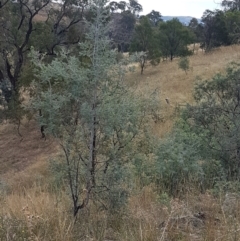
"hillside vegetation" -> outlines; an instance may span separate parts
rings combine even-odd
[[[164,121],[161,123],[157,123],[154,127],[154,133],[157,133],[161,137],[171,129],[174,118],[171,117],[176,107],[180,107],[193,102],[193,97],[192,97],[194,86],[200,79],[205,80],[210,79],[215,75],[219,73],[224,73],[226,69],[226,66],[232,62],[240,60],[239,45],[233,45],[228,47],[220,47],[206,54],[197,45],[194,55],[189,57],[190,61],[190,70],[186,73],[178,67],[178,59],[172,62],[167,61],[161,63],[158,67],[149,66],[147,67],[143,76],[141,76],[138,70],[133,74],[128,77],[130,83],[136,83],[140,92],[151,93],[157,91],[161,105],[161,111],[160,116]],[[169,101],[170,105],[165,102],[167,98]]]
[[[240,11],[239,2],[225,0],[220,3],[224,10],[205,10],[200,22],[193,17],[187,27],[176,18],[165,22],[160,12],[153,10],[145,16],[138,16],[144,10],[138,0],[131,0],[118,2],[106,0],[67,0],[59,4],[52,4],[51,0],[41,1],[15,1],[5,0],[0,2],[0,110],[0,241],[80,241],[212,241],[240,240],[240,214],[239,210],[240,190],[240,58],[239,35]]]
[[[193,183],[186,183],[187,187],[184,192],[171,196],[164,187],[159,189],[156,183],[144,176],[136,175],[133,183],[129,190],[127,205],[124,209],[120,207],[112,213],[94,206],[94,202],[90,203],[90,207],[81,211],[80,215],[76,220],[72,218],[69,196],[63,182],[64,170],[52,160],[62,154],[58,146],[58,140],[50,136],[45,140],[41,139],[40,131],[34,121],[24,121],[20,127],[21,138],[18,134],[16,125],[4,123],[0,127],[0,161],[1,165],[0,194],[0,240],[36,240],[47,241],[54,240],[58,241],[93,240],[145,241],[166,240],[218,240],[223,241],[240,239],[240,229],[239,196],[235,192],[238,188],[239,183],[233,183],[229,190],[234,190],[226,194],[224,186],[229,184],[224,182],[222,187],[216,186],[212,189],[200,192]],[[171,131],[175,122],[178,118],[179,108],[184,108],[187,103],[193,103],[193,91],[195,83],[199,81],[212,78],[218,73],[223,73],[227,65],[233,61],[238,62],[240,58],[240,46],[233,45],[228,47],[221,47],[206,54],[199,49],[194,55],[189,57],[190,61],[190,70],[186,73],[178,67],[178,60],[161,62],[157,67],[147,66],[142,76],[137,66],[135,72],[128,74],[126,80],[128,85],[137,93],[144,95],[155,94],[161,106],[160,110],[154,113],[152,121],[148,123],[153,135],[164,140]],[[151,154],[146,164],[151,166]]]

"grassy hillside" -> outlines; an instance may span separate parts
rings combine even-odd
[[[179,106],[183,106],[187,103],[192,101],[192,93],[194,85],[199,78],[205,80],[210,79],[215,75],[224,71],[227,65],[231,62],[240,60],[240,47],[236,45],[218,48],[207,54],[203,53],[201,49],[197,46],[194,55],[190,57],[190,70],[186,75],[184,71],[178,68],[178,59],[176,59],[172,62],[161,62],[157,67],[148,66],[141,77],[139,69],[129,77],[129,83],[137,83],[139,92],[140,91],[148,94],[157,91],[162,108],[160,115],[164,121],[154,126],[154,132],[161,136],[170,130],[173,122],[172,115],[171,115],[175,107]],[[169,101],[170,105],[165,102],[167,98]]]
[[[109,215],[103,210],[97,210],[93,207],[82,212],[77,221],[72,218],[69,205],[69,198],[66,192],[56,189],[56,185],[61,185],[61,178],[56,184],[49,172],[49,162],[59,151],[56,140],[49,136],[45,142],[42,138],[34,121],[24,122],[20,129],[22,137],[18,135],[16,126],[5,123],[0,126],[0,162],[1,166],[0,173],[0,240],[11,240],[71,241],[79,240],[83,241],[98,240],[140,241],[189,240],[218,240],[222,241],[231,240],[240,240],[240,218],[238,197],[231,194],[227,196],[216,195],[212,192],[201,194],[191,189],[184,197],[172,198],[165,193],[158,193],[152,183],[142,189],[138,188],[132,191],[127,208],[124,212],[120,212]],[[172,62],[162,62],[157,67],[147,66],[142,76],[137,66],[136,72],[127,75],[128,84],[144,95],[157,94],[162,110],[158,113],[159,120],[151,123],[152,133],[157,136],[163,138],[171,129],[175,119],[175,107],[182,106],[193,101],[192,96],[194,85],[198,78],[209,79],[216,74],[223,71],[229,62],[240,60],[240,46],[221,47],[205,55],[200,49],[190,58],[190,70],[187,74],[179,68],[177,58]]]

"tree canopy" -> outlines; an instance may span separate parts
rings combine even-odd
[[[193,36],[187,27],[182,24],[178,19],[174,18],[175,19],[166,22],[162,22],[159,26],[159,40],[161,48],[162,53],[164,57],[169,57],[171,61],[172,61],[175,56],[184,56],[190,54],[190,52],[187,47],[193,40]]]
[[[152,24],[152,25],[156,27],[157,26],[159,22],[163,21],[162,18],[162,14],[161,16],[160,12],[153,10],[148,14],[146,15],[149,19]]]
[[[133,38],[131,42],[130,48],[130,52],[142,52],[142,53],[139,57],[140,59],[141,73],[142,75],[147,60],[149,60],[152,64],[156,64],[160,62],[160,58],[161,54],[157,39],[157,35],[153,28],[151,27],[151,23],[148,17],[145,16],[140,18],[139,23],[140,24],[136,25]]]
[[[233,11],[237,10],[235,11],[240,11],[240,1],[238,0],[223,0],[221,3],[222,7],[224,7],[226,11],[227,10]]]

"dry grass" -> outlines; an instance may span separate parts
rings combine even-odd
[[[56,142],[50,138],[45,141],[40,138],[39,130],[34,122],[26,122],[20,128],[23,138],[19,137],[15,126],[8,124],[0,126],[0,154],[1,175],[0,190],[0,240],[21,241],[25,240],[58,241],[107,241],[178,241],[227,241],[240,240],[240,207],[238,201],[239,197],[232,198],[229,205],[231,209],[226,206],[227,197],[220,195],[216,197],[210,193],[203,194],[189,193],[182,199],[171,199],[166,195],[159,194],[153,185],[145,187],[141,190],[137,190],[130,196],[126,213],[113,214],[109,216],[106,211],[95,210],[94,206],[82,212],[75,224],[71,213],[69,196],[64,192],[53,192],[51,188],[52,182],[48,169],[48,160],[59,151]],[[223,72],[228,62],[240,60],[240,46],[231,46],[218,49],[208,54],[204,54],[199,50],[197,54],[190,57],[190,65],[191,69],[187,74],[178,68],[177,59],[172,62],[164,62],[155,67],[148,66],[141,77],[140,72],[128,74],[129,85],[137,84],[136,90],[144,95],[157,94],[157,99],[161,104],[160,121],[151,125],[155,135],[162,137],[171,129],[174,122],[174,113],[175,107],[193,101],[192,92],[197,76],[206,79],[212,78],[216,73]]]
[[[202,241],[209,240],[214,241],[239,240],[240,236],[240,216],[238,203],[232,203],[236,209],[234,216],[223,210],[221,199],[217,199],[208,193],[196,196],[188,195],[184,200],[174,199],[169,200],[169,202],[163,204],[162,199],[154,190],[152,186],[146,187],[138,194],[130,197],[127,215],[120,215],[108,216],[106,212],[97,210],[93,208],[92,211],[83,212],[75,224],[70,212],[68,197],[63,193],[59,193],[58,196],[50,193],[42,186],[37,185],[27,190],[25,194],[14,193],[7,195],[2,203],[0,213],[0,240],[5,240],[6,235],[12,238],[8,240],[32,240],[47,241],[51,240],[66,241],[84,240],[89,241],[108,240],[131,241],[156,241],[179,240]],[[6,224],[10,225],[8,229],[3,232],[1,224],[1,218]]]
[[[142,76],[140,73],[140,69],[137,68],[136,73],[133,73],[128,76],[128,81],[130,85],[137,85],[137,90],[146,94],[157,92],[162,107],[161,114],[163,121],[153,126],[154,130],[154,133],[161,137],[171,129],[174,120],[173,116],[175,107],[184,105],[193,101],[192,96],[194,85],[199,77],[202,79],[210,79],[218,73],[223,73],[230,62],[234,61],[239,62],[240,60],[240,45],[232,45],[234,46],[222,47],[217,49],[207,54],[203,53],[200,49],[197,53],[190,57],[190,70],[187,74],[182,70],[178,68],[178,59],[174,59],[173,62],[162,62],[157,66],[147,66]],[[168,99],[169,104],[165,101]]]
[[[0,151],[1,155],[0,160],[1,170],[0,168],[1,179],[10,179],[11,177],[13,183],[22,183],[18,178],[27,175],[31,176],[34,172],[39,173],[36,175],[40,175],[44,176],[44,164],[47,159],[52,158],[50,157],[58,151],[56,143],[53,138],[49,137],[45,140],[41,138],[41,134],[38,125],[33,121],[28,121],[22,123],[20,127],[20,132],[22,136],[18,136],[17,126],[12,124],[4,124],[0,126]],[[26,174],[26,168],[32,165],[32,170],[28,170],[28,174]],[[29,179],[28,182],[32,183]]]
[[[36,181],[33,186],[20,193],[19,191],[13,192],[5,197],[2,203],[0,216],[5,222],[9,222],[12,227],[7,230],[1,230],[1,224],[0,227],[0,240],[5,240],[6,236],[12,237],[13,238],[8,240],[23,240],[24,236],[28,240],[56,240],[63,241],[72,240],[73,219],[69,218],[70,214],[69,210],[69,201],[67,195],[60,192],[58,195],[49,193],[47,189],[42,186],[37,186]],[[14,226],[11,224],[15,222]],[[17,239],[14,239],[15,235]]]

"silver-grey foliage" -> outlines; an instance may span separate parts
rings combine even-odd
[[[121,184],[128,175],[128,165],[136,146],[133,149],[135,137],[140,134],[149,110],[153,109],[154,102],[149,102],[139,97],[126,86],[124,79],[125,74],[128,70],[126,63],[116,63],[116,51],[110,49],[110,42],[107,36],[107,20],[109,12],[105,7],[107,0],[92,0],[93,20],[87,23],[89,31],[86,36],[86,41],[80,44],[80,51],[77,57],[72,56],[64,52],[57,58],[49,64],[45,64],[39,60],[37,54],[33,54],[34,61],[36,68],[36,80],[33,88],[37,94],[37,98],[33,99],[32,106],[35,110],[41,109],[42,115],[39,119],[40,124],[46,127],[46,130],[57,137],[64,153],[67,170],[67,178],[73,203],[74,215],[81,209],[86,207],[91,199],[97,200],[101,199],[101,204],[106,208],[114,206],[120,199],[114,201],[109,204],[110,198],[105,193],[115,193],[111,197],[126,197],[126,193]]]

